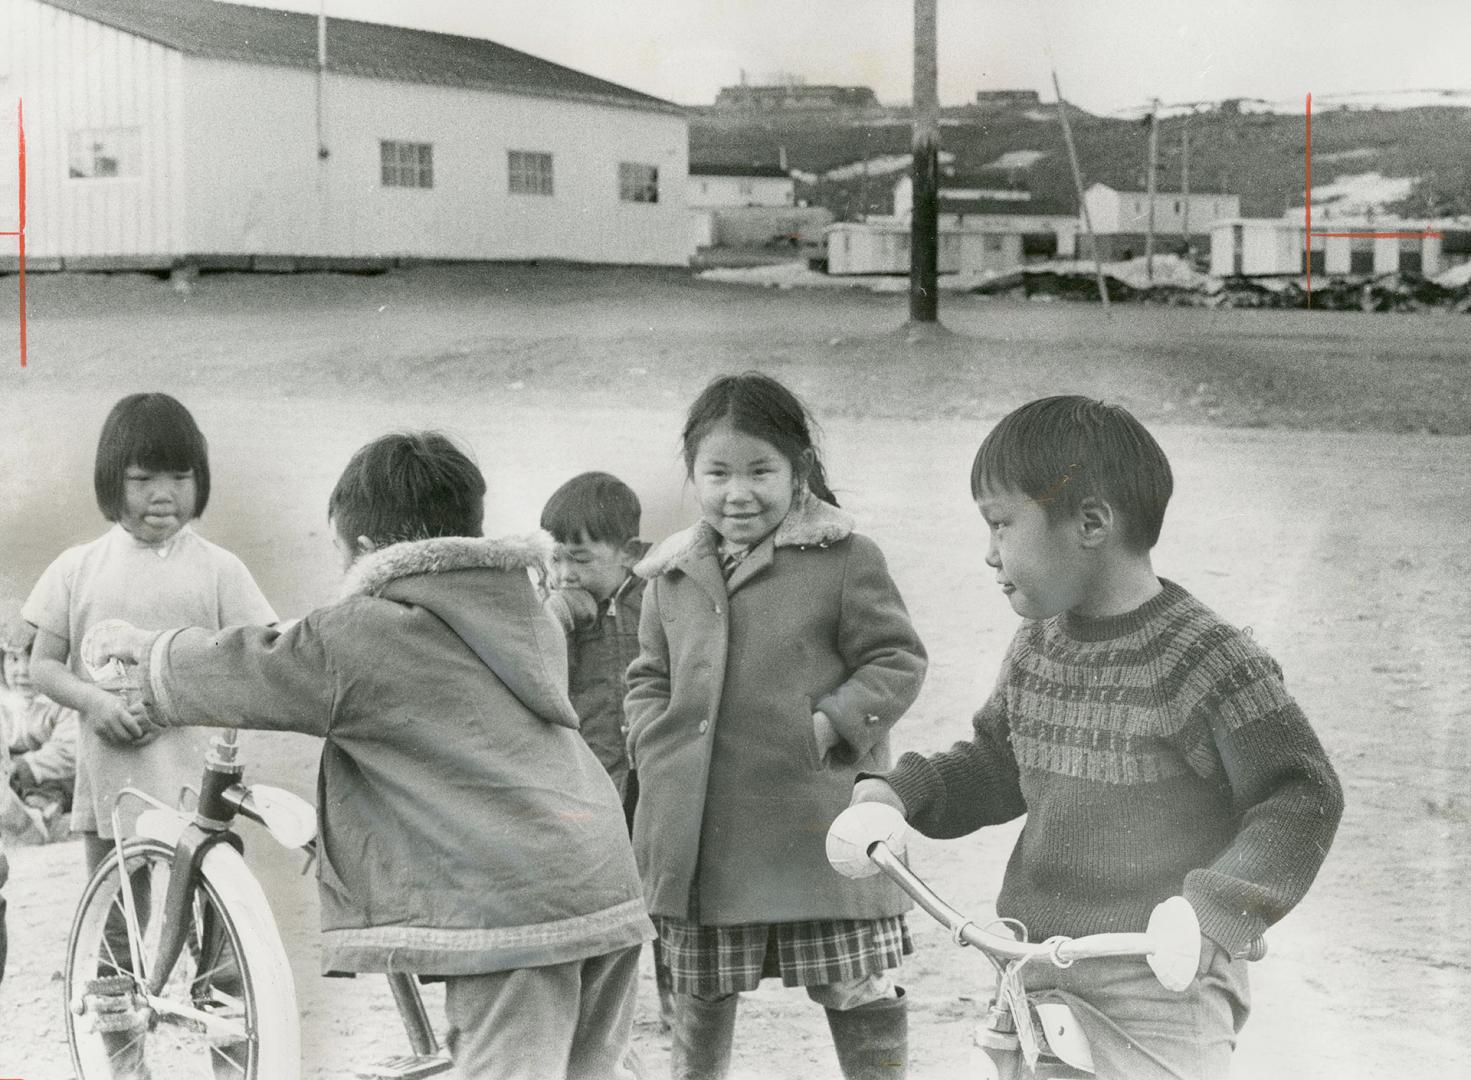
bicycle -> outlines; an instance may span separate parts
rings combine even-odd
[[[907,823],[897,809],[872,801],[851,806],[835,819],[827,835],[827,858],[837,871],[853,879],[883,872],[933,918],[948,929],[957,945],[977,948],[996,969],[996,985],[985,1017],[975,1028],[976,1075],[993,1080],[1083,1080],[1094,1075],[1092,1055],[1084,1029],[1065,1002],[1031,1000],[1026,991],[1022,970],[1030,963],[1047,962],[1060,967],[1097,957],[1144,957],[1161,984],[1172,991],[1184,991],[1194,979],[1199,958],[1200,932],[1195,911],[1182,896],[1171,897],[1155,907],[1144,933],[1105,933],[1075,938],[1055,937],[1039,943],[1026,942],[1025,928],[1011,920],[996,920],[1010,929],[1020,928],[1021,939],[980,926],[947,904],[907,867],[902,858]]]
[[[64,981],[67,1035],[77,1080],[298,1080],[301,1070],[300,1028],[293,977],[269,903],[243,859],[244,841],[233,828],[237,816],[261,823],[278,843],[315,857],[316,828],[314,807],[283,788],[242,784],[236,731],[228,729],[212,741],[199,788],[182,791],[178,810],[136,788],[122,789],[113,808],[114,849],[86,884],[69,933]],[[420,1080],[449,1070],[452,1061],[437,1043],[414,977],[394,972],[387,977],[413,1053],[358,1069],[358,1076],[378,1080]],[[137,839],[124,841],[119,812],[126,798],[149,805],[137,818]],[[193,811],[182,810],[185,793],[195,794]]]

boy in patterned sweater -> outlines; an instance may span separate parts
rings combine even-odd
[[[1279,667],[1249,636],[1222,621],[1181,586],[1156,576],[1150,560],[1173,484],[1168,461],[1153,437],[1124,409],[1073,396],[1034,400],[1005,417],[984,440],[972,466],[971,489],[991,533],[986,561],[1022,622],[1007,652],[996,687],[973,721],[974,739],[927,758],[910,752],[882,777],[860,777],[853,800],[888,802],[927,837],[950,838],[1027,815],[997,898],[997,914],[1023,922],[1031,939],[1144,929],[1154,904],[1182,893],[1197,912],[1203,933],[1197,979],[1182,995],[1161,988],[1141,958],[1093,960],[1068,969],[1028,968],[1028,989],[1062,991],[1087,1030],[1100,1080],[1214,1080],[1227,1076],[1235,1040],[1249,1009],[1246,963],[1266,954],[1264,931],[1301,900],[1326,855],[1343,808],[1340,784],[1304,715],[1284,688]]]

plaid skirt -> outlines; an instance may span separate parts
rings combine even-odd
[[[849,981],[900,966],[903,957],[915,951],[903,915],[866,920],[823,920],[711,927],[668,916],[653,916],[659,936],[658,947],[671,973],[675,992],[711,995],[755,990],[762,978],[780,977],[785,986],[813,986]]]

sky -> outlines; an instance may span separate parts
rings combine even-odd
[[[940,101],[945,105],[964,105],[980,89],[1034,89],[1052,101],[1049,54],[1055,58],[1065,97],[1091,112],[1123,115],[1158,97],[1165,105],[1243,97],[1298,104],[1311,92],[1316,104],[1346,93],[1471,88],[1471,0],[938,0]],[[913,7],[910,0],[464,0],[256,0],[257,5],[315,12],[322,1],[329,15],[484,37],[681,104],[710,104],[720,88],[742,80],[760,84],[788,74],[813,84],[868,85],[886,105],[911,100]]]

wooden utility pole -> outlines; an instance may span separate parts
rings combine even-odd
[[[1145,251],[1147,278],[1151,284],[1154,279],[1153,255],[1155,227],[1155,208],[1157,185],[1158,115],[1160,102],[1156,99],[1152,102],[1149,126],[1147,172],[1147,189],[1148,207],[1145,243]]]
[[[913,206],[911,216],[910,323],[932,324],[938,321],[937,285],[938,269],[938,189],[939,115],[937,80],[937,0],[914,0],[914,38],[912,162]]]
[[[1101,255],[1091,221],[1091,216],[1086,202],[1081,172],[1058,76],[1054,67],[1052,71],[1052,77],[1061,126],[1070,162],[1079,208],[1093,258],[1096,280],[1100,298],[1106,313],[1109,308],[1109,298],[1103,275]]]

